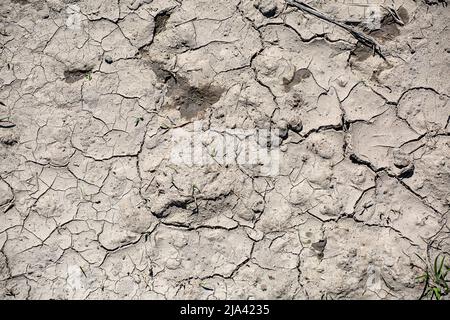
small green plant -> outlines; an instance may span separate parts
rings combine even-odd
[[[432,269],[429,267],[425,260],[418,256],[425,264],[426,266],[422,275],[417,278],[421,283],[424,283],[424,287],[421,295],[419,299],[429,298],[431,300],[435,299],[438,300],[450,293],[449,282],[450,282],[450,278],[447,277],[449,273],[450,267],[449,265],[445,263],[445,256],[436,255]]]
[[[85,74],[85,78],[89,81],[93,80],[92,79],[92,75],[91,72],[89,72]]]

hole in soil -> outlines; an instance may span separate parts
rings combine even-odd
[[[313,243],[312,244],[311,246],[316,250],[320,252],[323,252],[325,248],[327,243],[327,239],[322,239],[317,242]]]
[[[154,34],[155,36],[161,32],[165,30],[165,27],[169,18],[170,18],[170,14],[168,11],[164,11],[157,14],[154,20],[155,21],[155,25]]]
[[[398,176],[400,179],[406,179],[412,177],[414,174],[414,166],[412,166],[408,168],[402,171]]]
[[[65,81],[68,83],[73,83],[78,81],[84,78],[88,75],[89,75],[92,70],[93,69],[75,69],[73,70],[68,70],[64,71],[64,73]]]
[[[398,15],[402,20],[406,25],[409,21],[409,16],[408,12],[404,7],[400,7],[398,11],[397,12]]]

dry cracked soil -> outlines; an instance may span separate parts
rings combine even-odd
[[[450,159],[450,9],[443,0],[311,0],[303,2],[272,0],[1,0],[0,9],[0,299],[418,299],[424,286],[415,279],[437,255],[450,256]],[[201,144],[212,160],[219,156],[212,146],[226,135],[239,142],[225,151],[236,162],[216,161],[183,163],[173,155],[176,131],[201,139]],[[265,161],[237,161],[246,141],[259,131],[271,136],[258,147],[269,149],[269,171]],[[306,3],[309,13],[294,3]]]

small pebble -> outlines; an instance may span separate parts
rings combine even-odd
[[[105,62],[109,64],[112,64],[113,60],[110,56],[106,56],[105,58]]]
[[[291,118],[289,122],[289,129],[297,133],[301,132],[303,128],[303,124],[302,121],[299,116],[295,116]]]
[[[278,127],[278,136],[283,140],[285,140],[288,136],[288,124],[285,120],[281,120]]]

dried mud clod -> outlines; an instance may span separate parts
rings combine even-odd
[[[264,17],[268,18],[272,18],[278,15],[280,12],[283,5],[281,1],[277,0],[276,1],[268,0],[258,0],[254,2],[254,7],[259,10]]]

